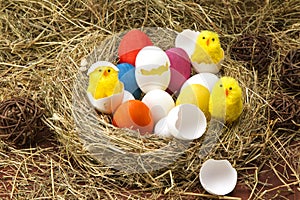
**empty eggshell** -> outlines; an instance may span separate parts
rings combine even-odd
[[[199,179],[200,177],[200,182],[204,189],[208,192],[215,195],[225,195],[231,192],[235,188],[237,181],[237,172],[232,166],[228,160],[218,160],[210,159],[206,161],[205,161],[202,166],[200,170]]]
[[[87,94],[89,100],[93,107],[97,110],[104,113],[109,114],[113,113],[118,107],[122,102],[124,95],[124,90],[123,88],[122,92],[115,94],[111,96],[99,99],[95,99],[91,93],[89,91]]]
[[[173,94],[173,93],[178,94],[179,91],[184,82],[190,77],[191,73],[191,65],[189,57],[185,51],[181,48],[172,48],[165,51],[168,56],[170,61],[171,78],[167,91]]]
[[[114,113],[113,118],[113,124],[118,127],[123,128],[129,128],[134,130],[138,130],[141,134],[150,133],[152,133],[154,126],[154,124],[152,116],[149,108],[142,102],[138,100],[130,100],[121,104]]]
[[[215,84],[219,79],[215,74],[206,72],[207,73],[201,73],[194,75],[187,80],[182,86],[181,90],[187,86],[187,85],[192,84],[199,84],[204,86],[211,92]]]
[[[167,123],[167,118],[165,117],[161,119],[156,123],[154,130],[154,134],[158,135],[158,136],[163,138],[172,137],[172,135],[169,131]]]
[[[203,112],[196,106],[192,104],[182,104],[177,106],[176,106],[171,110],[167,116],[167,122],[168,128],[170,132],[175,138],[183,140],[193,140],[199,138],[203,135],[206,130],[207,122],[206,123],[206,118]]]
[[[137,84],[135,76],[135,67],[132,65],[128,63],[120,63],[122,64],[118,64],[117,66],[119,70],[119,80],[124,83],[125,90],[129,91],[136,99],[139,99],[141,95],[141,91],[142,92]]]
[[[118,54],[120,61],[120,63],[128,63],[132,65],[136,65],[135,64],[136,57],[139,51],[146,46],[150,46],[153,45],[153,44],[148,36],[143,32],[139,30],[135,29],[132,30],[125,34],[120,42],[118,50]]]
[[[155,124],[157,122],[162,118],[168,115],[168,113],[175,105],[173,98],[165,91],[157,89],[149,91],[144,97],[143,96],[142,102],[146,104],[150,110]]]
[[[146,93],[151,90],[158,89],[164,90],[168,87],[170,80],[170,61],[167,55],[161,48],[154,46],[148,46],[140,50],[136,58],[136,62],[135,64],[136,68],[135,72],[137,84],[142,91]]]

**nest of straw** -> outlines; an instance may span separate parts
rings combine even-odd
[[[43,111],[42,120],[45,132],[41,132],[44,138],[38,145],[18,150],[5,141],[0,141],[0,197],[16,199],[56,198],[67,199],[137,199],[179,199],[218,198],[205,192],[199,182],[199,171],[203,162],[207,159],[228,159],[238,171],[238,184],[236,189],[224,199],[248,198],[253,199],[291,197],[296,196],[299,189],[299,123],[292,129],[284,124],[277,123],[283,116],[280,106],[272,106],[272,102],[277,94],[299,96],[298,90],[292,92],[281,86],[281,63],[290,50],[299,48],[299,1],[225,1],[217,2],[209,0],[201,3],[190,1],[102,1],[22,1],[11,1],[1,1],[0,28],[0,63],[1,85],[0,100],[4,101],[17,96],[27,96],[34,100],[43,102]],[[187,28],[198,30],[208,29],[218,32],[226,55],[221,74],[231,76],[237,79],[242,87],[245,106],[242,114],[237,122],[227,127],[217,121],[211,123],[209,131],[199,139],[188,143],[158,138],[154,136],[141,137],[135,132],[116,128],[111,125],[109,116],[96,113],[86,102],[83,90],[87,81],[81,63],[89,65],[95,60],[105,58],[109,61],[116,62],[116,44],[122,33],[133,28],[147,29],[143,27],[161,27],[165,31],[165,37],[155,36],[164,49],[173,45],[174,33]],[[246,67],[245,62],[231,59],[230,47],[234,45],[235,40],[246,33],[262,33],[271,38],[275,53],[271,55],[269,64],[264,68],[266,74],[263,78],[254,70]],[[145,155],[139,161],[132,157],[119,157],[124,154]],[[135,162],[137,173],[127,170]],[[272,182],[262,177],[276,177],[277,182]],[[156,168],[156,163],[164,163],[164,168]],[[105,49],[100,47],[106,44]]]

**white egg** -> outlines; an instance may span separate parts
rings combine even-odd
[[[170,94],[165,91],[159,89],[155,89],[150,91],[143,97],[142,102],[146,104],[150,110],[154,121],[154,123],[156,123],[162,118],[166,116],[173,107],[175,107],[175,103],[173,99]]]
[[[122,102],[123,103],[129,100],[134,100],[135,98],[134,97],[129,91],[125,90],[124,89],[124,94]]]
[[[199,84],[204,86],[211,92],[215,84],[219,79],[215,74],[206,72],[208,73],[203,73],[197,74],[191,77],[185,82],[181,88],[181,90],[187,86],[187,85],[194,84]]]
[[[170,61],[167,55],[161,48],[154,46],[147,46],[140,50],[136,58],[135,66],[136,66],[135,74],[137,83],[141,90],[146,93],[151,90],[158,89],[164,90],[168,87],[170,80]]]
[[[108,97],[97,99],[95,99],[89,91],[87,94],[88,98],[93,107],[97,110],[104,113],[109,114],[113,113],[121,104],[124,96],[124,86],[123,89],[121,92]]]
[[[158,135],[158,136],[163,138],[172,137],[172,135],[169,130],[168,127],[167,122],[167,118],[165,117],[161,119],[156,123],[154,130],[154,134]]]
[[[206,118],[203,112],[196,106],[192,104],[180,104],[172,109],[167,116],[167,122],[168,128],[170,132],[175,138],[183,140],[193,140],[199,138],[204,134],[206,130],[207,124]]]
[[[237,181],[237,172],[232,166],[228,160],[218,160],[210,159],[206,161],[205,161],[202,166],[199,174],[200,182],[204,189],[208,192],[215,195],[225,195],[231,192],[235,188]]]

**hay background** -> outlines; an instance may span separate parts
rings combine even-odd
[[[197,1],[174,1],[152,0],[140,2],[132,0],[124,1],[101,1],[85,0],[64,1],[46,0],[40,1],[20,0],[4,1],[0,2],[0,101],[15,96],[27,96],[44,103],[45,113],[43,118],[45,129],[34,145],[21,149],[16,148],[3,141],[0,142],[0,197],[16,199],[94,199],[98,198],[114,199],[118,198],[125,199],[181,199],[216,198],[205,193],[199,183],[198,175],[203,159],[199,158],[198,151],[201,146],[201,141],[194,141],[190,148],[173,164],[167,168],[147,174],[127,175],[107,167],[96,160],[83,149],[77,134],[75,123],[72,116],[72,87],[82,59],[89,55],[100,42],[114,33],[134,28],[147,27],[159,27],[168,28],[178,31],[188,28],[196,30],[209,29],[219,33],[226,56],[223,73],[238,78],[244,91],[245,109],[238,125],[229,126],[219,139],[219,143],[207,157],[216,159],[225,158],[230,160],[238,171],[238,186],[234,192],[228,196],[256,199],[265,198],[283,198],[288,194],[290,199],[299,197],[299,169],[300,165],[299,150],[299,127],[293,130],[288,126],[275,126],[281,115],[271,119],[270,114],[274,109],[269,102],[280,93],[287,93],[295,98],[299,96],[299,90],[292,94],[281,87],[279,79],[282,60],[290,49],[300,47],[299,0],[253,1],[226,0],[217,2],[208,0],[201,3]],[[230,47],[237,37],[246,33],[263,33],[271,37],[275,54],[273,55],[269,67],[265,69],[268,73],[262,76],[254,70],[245,68],[245,63],[235,61],[230,58]],[[274,175],[278,181],[271,186],[269,179]]]

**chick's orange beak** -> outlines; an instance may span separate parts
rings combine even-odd
[[[228,89],[225,89],[225,94],[227,98],[229,92]]]
[[[104,76],[108,76],[109,73],[105,70],[103,74]]]
[[[210,42],[209,39],[206,40],[206,44],[208,47]]]

